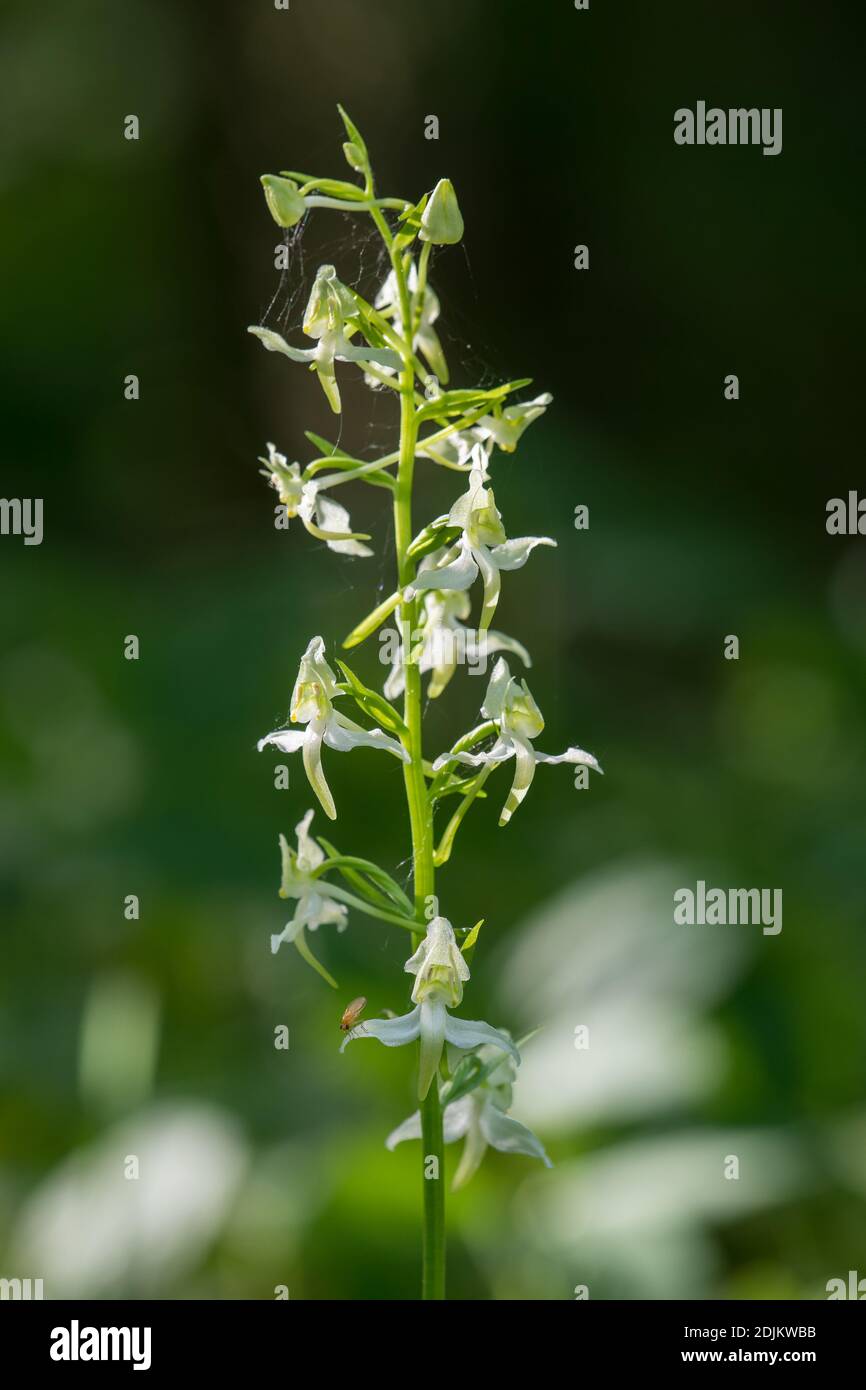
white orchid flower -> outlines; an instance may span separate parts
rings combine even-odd
[[[341,1047],[341,1053],[349,1042],[364,1037],[373,1037],[390,1047],[406,1045],[421,1038],[418,1097],[423,1100],[437,1071],[445,1042],[464,1050],[488,1044],[508,1053],[519,1063],[519,1053],[509,1036],[482,1021],[468,1021],[452,1017],[448,1011],[462,1002],[464,982],[470,978],[469,968],[457,945],[452,925],[443,917],[436,917],[429,923],[424,941],[405,964],[405,970],[417,976],[411,995],[415,1008],[401,1017],[368,1020],[348,1034]]]
[[[504,1056],[494,1065],[495,1049],[483,1045],[476,1054],[487,1072],[484,1080],[469,1093],[449,1103],[444,1089],[443,1137],[446,1144],[465,1139],[465,1145],[452,1184],[452,1189],[457,1190],[466,1184],[478,1169],[489,1146],[506,1153],[517,1153],[540,1159],[548,1168],[553,1166],[543,1145],[531,1130],[507,1114],[512,1104],[513,1085],[517,1075],[516,1065],[509,1055]],[[391,1151],[403,1141],[422,1138],[421,1112],[416,1112],[389,1134],[384,1144]]]
[[[412,346],[420,351],[431,370],[443,385],[448,385],[449,372],[440,341],[434,326],[440,314],[440,305],[437,295],[429,284],[425,285],[421,311]],[[396,275],[392,270],[376,296],[375,307],[389,315],[396,332],[403,336],[404,330],[402,320]],[[418,290],[418,272],[414,261],[410,266],[407,283],[410,294],[415,295]]]
[[[401,364],[398,355],[390,349],[351,346],[349,338],[358,328],[352,321],[357,316],[357,306],[349,289],[338,280],[334,266],[325,264],[319,268],[305,313],[303,329],[308,336],[318,340],[316,348],[298,349],[290,346],[280,334],[260,326],[252,326],[247,330],[260,339],[266,349],[283,353],[293,361],[307,363],[315,370],[332,410],[340,414],[341,402],[334,365],[336,361],[374,363],[398,369]]]
[[[544,392],[531,401],[505,407],[499,411],[481,417],[473,428],[473,434],[476,439],[487,444],[489,449],[495,443],[502,451],[510,453],[514,452],[521,437],[530,424],[544,414],[553,397],[550,393]]]
[[[335,805],[321,765],[321,749],[323,743],[339,751],[347,751],[355,747],[366,746],[383,749],[408,762],[410,757],[399,741],[378,729],[366,730],[333,708],[332,701],[342,693],[338,688],[337,678],[326,661],[324,642],[320,635],[311,640],[302,658],[291,699],[290,714],[291,722],[307,725],[303,732],[287,729],[273,731],[257,742],[259,751],[269,744],[289,753],[302,750],[304,768],[310,784],[329,819],[336,819]]]
[[[454,432],[445,438],[436,442],[435,446],[424,447],[424,441],[419,439],[416,449],[417,456],[428,458],[454,470],[470,471],[473,454],[477,442],[471,438],[471,430]],[[483,471],[483,480],[487,482],[489,475],[485,467]]]
[[[522,644],[502,633],[492,630],[477,632],[464,626],[463,621],[470,615],[471,605],[467,592],[431,590],[424,593],[422,614],[414,637],[416,645],[412,654],[421,674],[432,672],[427,692],[430,699],[441,696],[460,662],[470,666],[483,666],[488,656],[498,651],[508,651],[517,655],[528,668],[532,661]],[[384,695],[394,701],[405,689],[405,667],[403,654],[397,651],[391,672],[384,686]],[[435,554],[428,559],[435,561]]]
[[[374,552],[362,543],[359,535],[351,530],[350,516],[346,508],[325,494],[315,480],[303,481],[299,463],[288,464],[285,456],[277,451],[273,443],[268,443],[268,459],[259,459],[265,466],[260,470],[277,492],[289,519],[299,517],[307,531],[316,538],[325,541],[329,549],[339,553],[370,557]]]
[[[470,474],[468,490],[453,504],[446,525],[461,528],[462,534],[458,541],[442,553],[438,567],[420,570],[405,593],[410,601],[417,591],[429,589],[462,591],[468,589],[481,573],[484,589],[479,631],[488,629],[497,605],[501,588],[500,571],[518,570],[524,566],[534,548],[541,545],[556,546],[556,541],[548,537],[507,538],[492,490],[484,486],[486,457],[479,445],[474,456],[477,465]]]
[[[426,450],[423,439],[419,440],[416,451],[419,457],[427,457],[454,469],[465,469],[476,447],[480,445],[486,458],[476,451],[477,466],[483,469],[485,483],[489,476],[486,466],[495,445],[505,452],[514,453],[523,433],[529,425],[543,414],[553,398],[550,393],[543,393],[531,401],[507,407],[492,414],[483,415],[473,426],[453,433]]]
[[[275,955],[284,942],[294,944],[303,958],[330,982],[335,983],[311,954],[304,932],[316,930],[320,925],[335,924],[339,933],[347,927],[348,910],[345,904],[333,900],[329,895],[329,884],[314,877],[314,872],[325,860],[324,851],[309,833],[309,828],[314,812],[310,809],[296,828],[297,850],[293,850],[283,835],[279,835],[282,869],[280,898],[295,900],[297,904],[293,917],[282,932],[271,936],[271,950]]]
[[[493,767],[514,757],[516,763],[513,783],[500,816],[499,825],[506,825],[527,794],[534,777],[536,765],[540,763],[584,765],[600,773],[602,769],[593,755],[577,747],[570,747],[561,755],[540,754],[531,743],[544,730],[544,719],[525,682],[512,677],[507,662],[501,656],[494,667],[481,713],[497,725],[498,737],[490,751],[475,753],[464,752],[442,754],[433,764],[433,770],[438,771],[453,760],[475,768]]]

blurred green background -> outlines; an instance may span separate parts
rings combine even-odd
[[[494,458],[495,498],[512,533],[551,534],[560,544],[506,580],[496,623],[532,648],[531,687],[549,722],[539,746],[555,753],[574,741],[598,754],[608,775],[577,795],[568,769],[546,769],[508,830],[495,828],[501,772],[438,879],[443,911],[459,926],[486,918],[463,1011],[536,1038],[527,1048],[513,1111],[544,1138],[555,1169],[495,1153],[449,1208],[451,1296],[568,1300],[584,1284],[593,1298],[824,1297],[828,1279],[866,1270],[866,947],[863,900],[866,541],[826,536],[825,502],[862,482],[861,128],[855,12],[805,3],[619,6],[443,0],[436,6],[325,0],[143,3],[9,4],[0,54],[4,496],[45,497],[44,544],[3,537],[0,708],[3,942],[0,988],[0,1277],[44,1277],[46,1296],[262,1298],[415,1298],[419,1284],[419,1146],[385,1152],[384,1135],[413,1108],[409,1056],[369,1044],[337,1054],[339,1010],[354,995],[403,1011],[403,933],[363,920],[314,941],[341,986],[337,997],[287,948],[271,958],[268,937],[283,926],[276,843],[313,803],[296,761],[284,792],[254,741],[284,720],[299,655],[313,632],[334,644],[391,584],[391,523],[374,489],[345,500],[374,537],[374,560],[338,559],[299,529],[279,533],[257,461],[267,439],[303,460],[303,428],[330,434],[334,422],[313,377],[260,350],[245,325],[298,326],[318,261],[372,295],[380,270],[377,248],[337,213],[311,217],[281,278],[258,175],[293,166],[343,177],[338,99],[364,130],[384,192],[416,197],[444,174],[455,181],[466,223],[465,245],[437,255],[431,273],[456,386],[526,374],[556,402],[514,455]],[[397,765],[366,750],[326,760],[340,815],[331,837],[406,879],[408,844]],[[784,153],[674,146],[673,110],[697,102],[784,108]],[[696,882],[784,890],[784,928],[672,926],[672,892]],[[343,444],[366,455],[393,446],[394,405],[344,369]],[[461,673],[424,719],[432,754],[474,720],[484,683]],[[434,516],[455,494],[453,475],[420,465],[416,516]],[[372,644],[355,663],[370,684],[382,677]],[[726,373],[740,375],[740,401],[722,399]],[[125,374],[140,375],[141,400],[123,399]],[[572,268],[576,243],[590,246],[589,272]],[[740,636],[740,661],[723,660],[725,635]],[[572,528],[576,504],[590,506],[590,531]],[[140,637],[140,661],[122,659],[129,633]],[[140,117],[140,141],[122,138],[129,113]],[[440,140],[424,140],[426,115],[439,116]],[[142,1163],[137,1183],[122,1177],[128,1154]],[[739,1180],[723,1179],[728,1154],[740,1158]],[[124,897],[135,893],[142,915],[125,920]],[[289,1051],[272,1046],[278,1025],[290,1028]]]

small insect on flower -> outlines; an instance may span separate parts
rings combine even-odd
[[[341,1030],[348,1033],[353,1029],[365,1007],[367,1002],[366,998],[362,996],[351,1001],[344,1011],[339,1025]]]

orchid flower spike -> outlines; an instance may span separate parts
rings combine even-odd
[[[277,492],[289,518],[300,517],[305,529],[316,538],[325,541],[329,549],[338,553],[369,557],[374,552],[360,542],[366,537],[352,531],[348,510],[321,491],[315,480],[303,481],[299,463],[287,464],[286,457],[277,451],[272,443],[268,443],[268,458],[259,460],[265,466],[260,470]]]
[[[443,1135],[445,1144],[465,1139],[464,1149],[452,1183],[453,1191],[463,1187],[477,1171],[489,1145],[502,1152],[523,1154],[541,1160],[548,1168],[553,1167],[542,1143],[531,1130],[507,1114],[512,1104],[513,1085],[518,1069],[510,1055],[503,1056],[495,1063],[496,1050],[486,1045],[478,1049],[477,1056],[483,1067],[483,1080],[469,1093],[449,1103],[447,1099],[447,1087],[443,1089]],[[384,1142],[390,1151],[403,1141],[422,1138],[420,1110],[411,1116],[394,1130]]]
[[[546,755],[535,750],[531,741],[543,731],[544,719],[525,682],[512,677],[507,662],[501,656],[494,667],[481,713],[497,725],[498,737],[488,752],[470,753],[466,752],[442,754],[432,765],[435,772],[454,760],[472,767],[495,766],[513,757],[516,763],[513,782],[499,819],[500,826],[506,825],[529,791],[537,763],[584,765],[600,773],[602,769],[593,755],[577,747],[569,747],[562,755]]]
[[[323,879],[315,878],[315,872],[325,860],[324,851],[308,831],[314,813],[311,808],[296,827],[297,849],[293,850],[283,835],[279,836],[282,868],[280,898],[297,901],[297,906],[293,916],[282,932],[271,936],[271,951],[276,954],[281,944],[288,941],[294,944],[305,961],[313,966],[332,986],[336,983],[312,955],[305,936],[307,930],[312,931],[324,924],[335,924],[339,933],[347,927],[348,910],[345,904],[333,900],[329,895],[330,885]]]
[[[432,672],[427,692],[430,699],[440,696],[450,681],[459,663],[463,663],[471,670],[479,667],[485,672],[487,657],[500,650],[515,653],[527,667],[532,665],[530,656],[522,644],[502,633],[492,630],[477,632],[464,626],[462,620],[468,618],[471,607],[468,595],[462,591],[429,590],[424,594],[422,614],[414,637],[417,643],[411,655],[421,673]],[[394,701],[405,689],[405,656],[399,649],[395,654],[391,672],[384,685],[384,695]],[[422,562],[422,571],[428,560],[435,561],[435,554]]]
[[[298,732],[288,729],[273,731],[257,742],[259,752],[269,743],[287,753],[302,750],[304,768],[310,784],[329,819],[336,819],[336,808],[321,765],[321,749],[323,743],[339,751],[347,751],[354,747],[367,746],[384,749],[408,763],[409,755],[398,740],[378,729],[366,730],[333,708],[332,700],[340,695],[336,676],[326,661],[324,642],[320,635],[310,641],[302,659],[292,694],[290,712],[291,722],[307,725],[306,729]]]
[[[533,549],[540,545],[555,546],[556,542],[548,537],[527,537],[507,539],[500,514],[496,506],[492,490],[485,487],[486,456],[481,446],[477,446],[473,457],[476,465],[470,474],[468,490],[453,504],[445,525],[461,528],[462,535],[455,545],[443,552],[438,568],[421,569],[404,594],[411,601],[417,591],[429,589],[462,591],[468,589],[480,573],[485,587],[479,629],[484,632],[489,626],[498,603],[501,585],[500,572],[520,569],[525,565]]]
[[[469,968],[457,945],[452,925],[443,917],[436,917],[429,923],[424,941],[405,964],[405,970],[416,977],[411,998],[416,1007],[401,1017],[366,1020],[346,1037],[341,1047],[341,1053],[350,1041],[365,1037],[373,1037],[390,1047],[406,1045],[421,1038],[418,1096],[423,1101],[438,1070],[445,1041],[460,1049],[470,1049],[487,1043],[508,1053],[519,1063],[519,1053],[508,1035],[481,1021],[468,1021],[452,1017],[448,1010],[462,1003],[463,983],[470,978]]]
[[[398,369],[401,364],[398,354],[390,349],[352,346],[348,338],[358,330],[357,306],[350,290],[338,279],[333,265],[324,265],[319,268],[305,313],[303,328],[306,335],[319,341],[314,349],[298,349],[290,346],[280,334],[261,326],[252,326],[247,330],[260,339],[266,349],[283,353],[293,361],[307,363],[314,369],[333,412],[340,413],[341,401],[334,365],[335,361],[375,363]]]

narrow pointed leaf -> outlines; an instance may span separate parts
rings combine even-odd
[[[352,695],[363,710],[374,719],[388,732],[396,735],[401,738],[408,738],[409,734],[408,728],[396,709],[385,697],[365,686],[350,668],[343,661],[338,659],[337,664],[346,676],[348,688],[345,692]]]
[[[294,938],[294,944],[302,957],[332,988],[337,989],[338,985],[336,981],[325,968],[316,958],[309,946],[303,927]]]
[[[344,640],[343,647],[348,650],[358,645],[374,632],[396,608],[400,604],[402,597],[401,591],[397,590],[382,602],[361,621]]]

